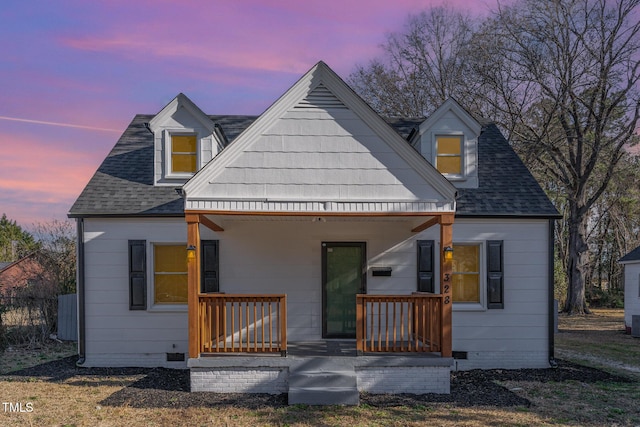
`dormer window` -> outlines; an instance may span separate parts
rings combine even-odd
[[[171,134],[171,174],[194,174],[197,170],[197,136],[194,134]]]
[[[477,141],[482,129],[481,125],[465,110],[451,97],[428,118],[421,123],[417,134],[412,137],[411,144],[418,149],[424,158],[428,161],[448,180],[458,188],[478,188],[478,152]]]
[[[157,114],[149,122],[148,127],[154,135],[154,185],[158,186],[163,185],[176,187],[185,183],[195,175],[201,167],[212,159],[224,146],[223,134],[216,130],[216,124],[183,94],[179,94]]]
[[[436,147],[435,166],[440,173],[447,175],[462,176],[462,151],[463,135],[436,135]]]

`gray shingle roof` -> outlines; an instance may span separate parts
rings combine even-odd
[[[640,261],[640,246],[638,246],[638,247],[634,249],[621,258],[619,261],[620,262]]]
[[[478,141],[478,167],[479,189],[458,189],[457,216],[518,216],[541,217],[559,217],[559,214],[538,183],[506,140],[495,124],[489,124],[484,126]]]
[[[100,166],[69,211],[69,217],[104,216],[183,216],[184,204],[182,197],[176,192],[174,187],[160,186],[153,186],[154,175],[153,164],[154,147],[153,134],[145,126],[155,115],[136,115],[117,143]],[[209,116],[222,127],[229,143],[255,120],[256,116]]]
[[[80,195],[70,210],[69,217],[106,216],[183,216],[184,202],[173,187],[154,186],[153,156],[154,152],[152,133],[145,126],[154,115],[137,115],[130,124]],[[494,124],[485,124],[478,141],[479,153],[479,189],[458,189],[457,216],[505,216],[556,217],[558,213],[543,191]],[[209,116],[221,127],[230,143],[257,118],[256,116]],[[389,123],[405,138],[410,134],[411,130],[419,125],[422,119],[388,119]]]

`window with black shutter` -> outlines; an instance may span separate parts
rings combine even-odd
[[[503,252],[503,240],[490,240],[486,242],[487,250],[487,309],[504,309],[504,275]]]
[[[208,293],[219,292],[219,240],[201,240],[201,293]]]
[[[432,240],[417,240],[417,275],[418,277],[417,290],[421,292],[426,292],[435,293],[434,268],[434,248],[435,242]]]
[[[145,310],[147,305],[146,300],[146,240],[129,240],[128,244],[129,274],[129,288],[130,310]]]

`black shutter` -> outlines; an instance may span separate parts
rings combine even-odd
[[[219,292],[219,280],[218,276],[219,264],[219,240],[201,240],[201,292],[206,293]]]
[[[487,250],[487,305],[488,309],[504,309],[504,277],[503,254],[503,240],[490,240],[486,242]]]
[[[418,281],[417,290],[421,292],[426,292],[435,293],[434,270],[434,250],[435,242],[432,240],[417,240],[417,247],[418,248],[417,255],[417,269]]]
[[[129,286],[130,310],[146,310],[146,304],[146,240],[129,240],[128,244],[129,266]]]

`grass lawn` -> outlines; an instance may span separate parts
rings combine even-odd
[[[613,381],[591,382],[577,381],[557,382],[548,384],[536,383],[502,384],[509,388],[514,387],[523,388],[518,392],[532,402],[532,410],[540,415],[545,416],[559,424],[576,425],[640,425],[640,345],[640,340],[624,333],[624,311],[619,309],[594,309],[592,315],[580,316],[559,316],[559,332],[555,335],[556,357],[617,374],[628,379],[628,382]]]
[[[182,425],[249,426],[273,425],[280,426],[411,426],[434,425],[440,426],[587,425],[640,425],[640,341],[623,334],[622,310],[596,310],[592,317],[560,317],[560,331],[556,336],[557,357],[617,374],[601,381],[582,376],[577,379],[553,381],[524,379],[507,379],[497,371],[493,382],[507,393],[513,393],[529,404],[505,407],[464,405],[453,402],[421,401],[376,406],[365,404],[358,407],[316,407],[269,404],[248,400],[241,403],[210,404],[206,393],[177,393],[160,405],[127,396],[155,395],[162,386],[144,379],[152,375],[134,370],[114,372],[107,370],[85,374],[57,372],[31,376],[27,368],[73,353],[73,348],[62,345],[36,350],[12,350],[0,355],[0,426],[49,425],[91,425],[118,426]],[[24,412],[5,411],[4,403],[21,403]]]

